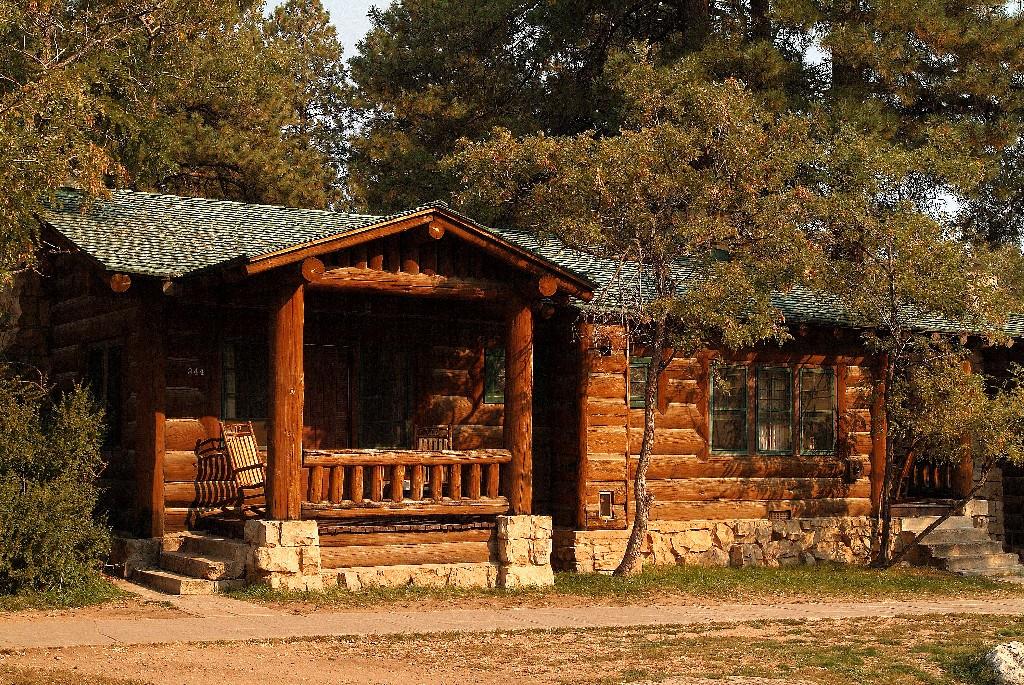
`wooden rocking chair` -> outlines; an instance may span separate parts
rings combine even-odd
[[[260,454],[253,427],[251,422],[230,424],[221,422],[222,440],[234,481],[239,489],[239,507],[245,509],[246,501],[260,497],[265,486],[266,470],[263,460]],[[259,490],[259,493],[248,493],[252,490]]]
[[[441,451],[453,449],[453,428],[450,424],[446,426],[430,426],[418,427],[416,431],[416,449],[419,451]]]

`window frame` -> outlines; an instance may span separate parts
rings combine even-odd
[[[780,365],[775,363],[755,364],[754,403],[754,454],[770,456],[797,454],[795,442],[794,389],[794,367],[789,365]],[[773,370],[783,370],[788,372],[789,380],[786,402],[790,432],[790,449],[776,450],[761,450],[760,445],[760,429],[762,421],[762,413],[760,403],[761,375],[763,371],[770,371]]]
[[[628,362],[626,383],[627,381],[628,403],[629,409],[646,409],[646,385],[649,375],[653,358],[650,356],[630,355]],[[633,385],[633,369],[644,369],[644,392],[639,396],[634,396],[632,391]]]
[[[709,376],[709,425],[708,429],[709,435],[709,451],[714,454],[735,455],[744,455],[749,454],[751,449],[750,432],[749,428],[750,424],[750,364],[726,364],[727,367],[743,370],[742,395],[744,402],[743,409],[718,409],[715,404],[715,377],[713,373]],[[719,411],[732,412],[743,412],[744,418],[743,446],[736,448],[723,448],[715,447],[715,416]]]
[[[838,447],[838,385],[837,381],[838,375],[836,367],[820,366],[808,367],[800,367],[798,376],[800,404],[797,418],[799,431],[799,453],[812,456],[836,456]],[[819,449],[810,450],[804,449],[805,419],[806,412],[803,405],[803,379],[806,371],[827,373],[831,380],[831,390],[830,395],[831,399],[832,435],[833,439],[831,448],[823,450]],[[813,413],[825,413],[815,409]]]

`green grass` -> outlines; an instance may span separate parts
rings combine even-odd
[[[29,591],[11,595],[0,594],[0,612],[11,612],[32,609],[57,609],[72,608],[96,605],[125,598],[131,595],[97,574],[85,583],[57,590],[41,591]]]
[[[661,567],[649,569],[637,576],[623,578],[600,574],[557,573],[555,587],[518,590],[402,587],[369,589],[359,592],[333,588],[322,592],[291,592],[252,586],[231,593],[235,598],[262,603],[303,603],[326,608],[356,608],[431,600],[447,602],[474,598],[512,605],[525,604],[566,597],[586,598],[593,601],[638,602],[659,597],[673,596],[729,602],[791,600],[896,599],[993,595],[1024,596],[1024,587],[1000,583],[983,577],[964,577],[929,569],[897,568],[884,571],[860,567],[832,565],[780,568],[753,568]]]

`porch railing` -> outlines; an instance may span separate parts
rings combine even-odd
[[[951,498],[955,496],[957,471],[957,465],[952,463],[934,463],[924,460],[914,460],[903,484],[903,498]]]
[[[448,514],[502,514],[509,510],[508,500],[500,494],[501,465],[511,461],[510,451],[501,449],[461,451],[373,450],[308,450],[303,453],[303,467],[307,474],[302,516],[309,518],[343,518]]]

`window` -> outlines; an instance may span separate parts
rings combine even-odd
[[[359,448],[408,448],[414,445],[414,433],[412,424],[413,408],[413,384],[417,375],[413,365],[413,354],[408,344],[393,332],[380,336],[368,337],[362,341],[359,353],[357,374],[359,379],[358,416]]]
[[[506,369],[504,349],[499,347],[486,347],[484,353],[484,386],[484,402],[488,404],[504,404],[505,373]]]
[[[800,420],[801,449],[803,453],[820,454],[832,454],[835,449],[835,403],[834,374],[831,369],[815,369],[807,368],[800,371]]]
[[[720,369],[718,373],[719,378],[712,381],[712,400],[711,404],[712,424],[712,450],[723,452],[746,452],[747,445],[747,368],[742,366],[728,366]]]
[[[240,338],[226,341],[222,350],[222,415],[224,419],[237,420],[260,420],[268,418],[268,406],[267,401],[269,365],[268,349],[265,340],[257,338]]]
[[[760,367],[757,372],[756,402],[757,412],[757,452],[766,454],[791,452],[793,446],[792,433],[792,370],[786,367]]]
[[[613,503],[613,493],[610,491],[599,491],[599,517],[602,519],[610,519],[614,518]]]
[[[646,405],[646,388],[652,357],[631,357],[629,365],[629,404],[630,408],[644,408]]]
[[[104,410],[106,430],[103,445],[108,448],[121,445],[122,427],[122,351],[119,345],[111,344],[92,348],[88,351],[87,362],[87,382],[95,399]]]

